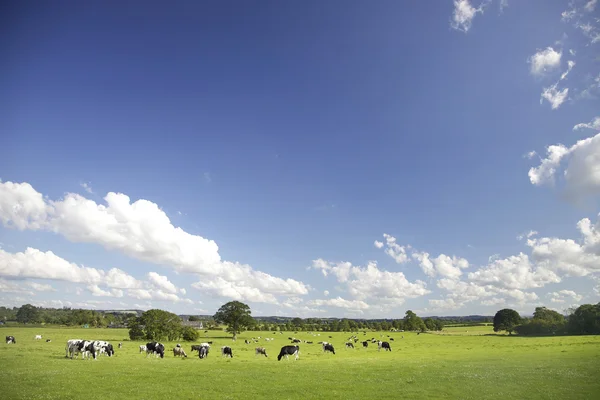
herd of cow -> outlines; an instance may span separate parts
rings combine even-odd
[[[104,354],[110,357],[115,354],[113,345],[109,342],[105,341],[91,341],[79,339],[72,339],[67,341],[65,357],[73,359],[73,357],[77,358],[80,353],[82,354],[82,359],[90,358],[97,359],[97,356]],[[302,343],[301,339],[289,338],[295,344],[283,346],[277,358],[279,362],[284,357],[289,360],[289,356],[294,356],[296,361],[299,357],[300,349],[298,343]],[[139,345],[140,353],[145,352],[147,357],[154,354],[157,357],[164,358],[165,350],[164,344],[157,342],[150,342],[145,345]],[[197,351],[200,359],[207,358],[212,342],[206,342],[198,345],[191,345],[191,352]],[[391,351],[391,347],[388,341],[377,340],[373,337],[370,342],[378,344],[378,350]],[[328,352],[335,354],[334,346],[330,342],[323,341],[318,343],[322,345],[323,352]],[[231,346],[221,346],[221,356],[233,358],[233,352]],[[174,356],[188,357],[186,353],[179,343],[173,350]],[[358,337],[352,336],[345,344],[345,348],[354,348],[354,343],[358,343]],[[268,357],[265,347],[257,347],[255,350],[255,355],[262,355]],[[6,336],[6,344],[16,344],[16,340],[14,336]],[[369,341],[362,341],[363,348],[368,348]],[[35,335],[36,340],[42,339],[42,335]],[[122,343],[119,343],[118,347],[122,348]],[[247,339],[246,344],[251,343]],[[313,343],[309,341],[305,342],[309,344]],[[47,342],[51,342],[48,338]]]

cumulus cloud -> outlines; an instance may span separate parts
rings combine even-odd
[[[296,280],[278,278],[256,270],[247,265],[221,260],[217,245],[214,241],[192,234],[172,225],[167,215],[153,202],[141,199],[132,203],[126,194],[110,192],[104,198],[106,205],[97,203],[78,194],[68,193],[63,199],[55,201],[46,199],[28,183],[0,182],[0,222],[9,228],[51,231],[62,235],[72,242],[97,243],[109,250],[115,250],[137,259],[171,268],[178,272],[198,274],[214,288],[222,282],[229,282],[221,291],[237,288],[237,294],[252,293],[243,288],[248,284],[264,292],[260,296],[252,295],[253,299],[262,298],[272,301],[272,295],[302,295],[308,292],[307,286]]]
[[[322,259],[318,259],[313,261],[312,269],[319,270],[326,276],[331,275],[335,276],[339,282],[346,285],[348,293],[356,299],[361,300],[373,299],[378,302],[383,301],[395,301],[402,303],[405,298],[413,298],[422,296],[431,292],[426,287],[426,283],[419,280],[412,282],[408,281],[403,272],[392,272],[379,269],[375,262],[369,262],[366,267],[354,266],[348,262],[328,262]]]
[[[45,284],[41,284],[34,282],[21,281],[13,280],[7,280],[0,277],[0,293],[9,293],[22,294],[31,296],[35,296],[36,292],[55,291],[55,289],[50,285]]]
[[[597,1],[599,0],[589,0],[585,5],[584,7],[585,11],[589,12],[593,12],[597,4]]]
[[[543,89],[540,99],[540,105],[545,100],[550,103],[552,109],[558,109],[564,102],[567,98],[569,90],[567,87],[561,90],[557,89],[558,82],[550,86]]]
[[[177,289],[173,283],[169,281],[169,279],[165,276],[160,275],[155,272],[149,272],[147,276],[149,281],[155,285],[156,287],[160,288],[169,293],[177,293]]]
[[[548,297],[551,297],[551,302],[556,303],[564,303],[568,300],[577,302],[581,301],[584,297],[571,290],[561,290],[554,292],[548,293]]]
[[[587,196],[600,193],[600,133],[595,136],[581,140],[569,148],[561,144],[549,146],[547,150],[547,156],[538,167],[531,168],[529,172],[529,177],[532,184],[536,185],[553,184],[561,163],[565,160],[567,160],[563,175],[565,189],[568,195],[575,200]],[[575,126],[580,127],[581,123]]]
[[[391,257],[399,264],[406,263],[409,259],[407,254],[407,250],[411,246],[402,246],[396,243],[396,238],[386,233],[383,234],[385,241],[385,253]],[[375,245],[378,249],[384,247],[384,243],[375,241]]]
[[[312,300],[307,302],[308,305],[321,306],[328,306],[356,310],[361,310],[368,309],[369,305],[363,301],[357,300],[347,300],[342,298],[338,296],[337,298],[329,299],[320,299]]]
[[[531,66],[530,68],[530,72],[535,75],[541,75],[547,72],[555,69],[560,66],[561,61],[562,53],[553,49],[552,47],[547,47],[546,49],[538,51],[532,56],[528,60]]]
[[[454,0],[454,9],[450,25],[453,29],[465,32],[468,32],[471,27],[473,20],[478,13],[483,13],[483,3],[480,7],[476,8],[472,6],[469,0]]]
[[[441,253],[438,257],[431,259],[429,257],[429,253],[423,252],[415,252],[411,256],[418,260],[421,268],[425,274],[431,277],[435,277],[437,275],[456,278],[462,275],[461,269],[465,269],[469,267],[469,263],[466,259],[453,256],[451,257]]]
[[[79,185],[88,193],[91,194],[93,194],[93,191],[91,187],[91,183],[88,183],[84,182]]]

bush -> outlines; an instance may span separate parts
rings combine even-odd
[[[515,327],[515,332],[520,335],[542,335],[565,334],[565,322],[553,322],[534,319],[526,323]]]
[[[184,326],[182,330],[182,336],[183,340],[191,342],[198,340],[200,336],[200,332],[196,329],[190,326]]]

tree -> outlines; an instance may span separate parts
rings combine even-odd
[[[34,306],[30,304],[26,304],[19,308],[16,314],[16,320],[21,323],[36,323],[40,322],[40,313],[39,309]]]
[[[201,321],[201,318],[197,316],[192,316],[194,315],[190,316],[188,320],[193,322],[196,321]]]
[[[575,309],[569,317],[568,322],[569,332],[575,334],[600,334],[600,303],[596,304],[597,305],[587,304],[582,305]]]
[[[129,335],[130,339],[135,341],[139,340],[143,340],[145,337],[144,331],[142,326],[140,323],[140,318],[134,317],[133,317],[128,321],[129,331]]]
[[[405,313],[404,325],[404,329],[408,331],[414,331],[416,330],[421,331],[425,331],[426,329],[425,325],[422,319],[416,315],[413,311],[409,310]]]
[[[502,309],[496,313],[493,320],[494,332],[498,332],[503,330],[508,331],[511,335],[515,327],[521,323],[521,318],[517,311],[510,309]]]
[[[427,329],[427,330],[432,331],[437,330],[436,327],[435,321],[431,318],[425,318],[423,321]]]
[[[181,337],[182,335],[183,340],[192,342],[198,340],[200,334],[198,330],[190,326],[184,326],[182,330]]]
[[[174,341],[181,337],[181,329],[182,331],[181,319],[175,314],[165,311],[156,309],[146,311],[142,314],[139,320],[139,325],[142,325],[145,339],[159,341],[163,340]]]
[[[255,322],[251,316],[251,311],[249,306],[238,301],[232,301],[221,306],[214,316],[214,320],[218,323],[223,323],[227,325],[227,332],[233,334],[233,340],[237,340],[237,334],[248,328],[250,326]]]
[[[536,307],[533,315],[533,319],[556,324],[561,324],[565,322],[564,316],[556,311],[549,309],[545,307]]]

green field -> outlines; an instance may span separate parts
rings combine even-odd
[[[0,383],[0,399],[7,399],[198,399],[250,399],[254,398],[285,399],[518,399],[600,399],[600,336],[584,336],[531,338],[493,334],[491,327],[466,327],[448,328],[437,334],[393,333],[392,352],[378,352],[376,346],[370,344],[368,349],[345,350],[343,344],[350,333],[321,333],[317,336],[302,332],[287,332],[275,335],[271,332],[248,332],[241,335],[236,342],[218,332],[211,331],[209,337],[204,333],[199,341],[214,340],[213,348],[207,359],[201,360],[189,352],[190,344],[181,342],[189,357],[185,359],[176,358],[169,351],[162,360],[139,354],[139,343],[126,340],[128,331],[119,329],[20,328],[6,326],[0,333],[17,337],[17,345],[0,344],[0,361],[2,376]],[[65,359],[65,341],[72,338],[112,341],[117,355],[111,358],[103,356],[96,361]],[[300,360],[278,361],[276,357],[281,346],[288,344],[290,335],[316,344],[300,344]],[[267,348],[269,358],[254,356],[254,345],[244,345],[244,339],[252,336],[275,337],[273,342],[260,341],[260,345]],[[322,340],[330,341],[335,345],[336,355],[324,354],[317,342]],[[220,350],[221,345],[231,345],[234,359],[221,358]],[[385,337],[389,333],[360,332],[358,338]],[[34,341],[35,334],[43,334],[44,340]],[[125,347],[119,351],[116,345],[122,341]],[[172,349],[175,343],[165,343],[167,349]]]

